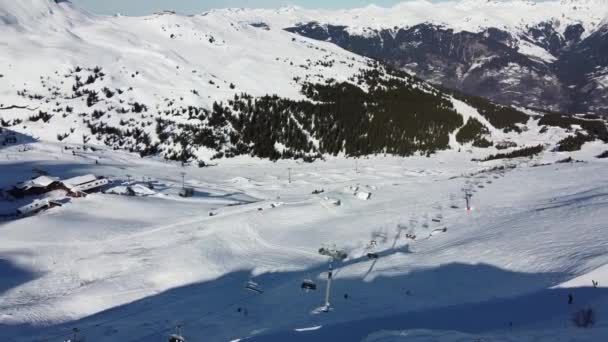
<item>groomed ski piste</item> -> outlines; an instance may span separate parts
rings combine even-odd
[[[309,164],[292,161],[271,162],[249,158],[224,159],[216,167],[197,168],[100,148],[75,154],[63,153],[61,144],[39,141],[0,150],[0,188],[34,176],[40,170],[64,178],[90,173],[110,178],[116,187],[154,183],[153,189],[130,196],[96,193],[31,217],[0,222],[0,335],[4,341],[64,341],[75,327],[90,341],[163,341],[180,324],[188,341],[472,341],[602,341],[608,334],[605,317],[608,252],[608,183],[605,159],[595,158],[606,146],[599,143],[587,143],[581,151],[569,154],[580,163],[553,163],[565,155],[548,151],[538,157],[480,163],[469,161],[476,153],[449,151],[426,157],[399,158],[379,156],[359,159],[333,158]],[[323,306],[329,258],[318,253],[320,248],[342,250],[349,256],[335,262],[329,313],[317,310]],[[575,311],[592,307],[597,319],[592,328],[578,328],[571,322]],[[195,190],[193,198],[179,197],[183,172],[186,186]],[[317,291],[303,291],[300,284],[308,278],[318,285]],[[472,194],[470,211],[466,210],[465,191]],[[250,280],[257,284],[257,292],[245,289]]]

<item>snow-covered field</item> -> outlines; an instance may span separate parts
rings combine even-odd
[[[472,163],[470,153],[444,152],[430,158],[373,157],[357,160],[340,158],[309,164],[287,161],[275,163],[243,158],[222,161],[218,166],[200,169],[103,149],[75,154],[62,153],[61,144],[36,142],[24,153],[19,145],[0,150],[0,187],[5,188],[34,175],[34,168],[65,178],[90,172],[112,178],[116,185],[152,180],[155,189],[135,197],[97,193],[29,218],[0,222],[0,336],[6,341],[62,341],[75,326],[91,341],[163,341],[178,323],[190,341],[227,341],[243,338],[264,341],[356,341],[466,341],[478,339],[493,341],[601,341],[608,336],[605,318],[608,253],[608,182],[605,159],[594,158],[606,145],[588,143],[582,151],[570,154],[586,163],[532,165],[555,162],[566,155],[548,152],[534,159]],[[328,258],[317,253],[320,247],[347,251],[348,259],[335,263],[331,312],[314,313],[323,303]],[[574,311],[590,305],[597,313],[597,325],[588,329],[577,328],[570,322]],[[179,198],[183,171],[186,184],[196,190],[194,198]],[[319,285],[316,291],[304,292],[299,288],[304,279],[311,279]],[[249,279],[261,285],[262,295],[244,289]],[[472,191],[472,211],[465,211],[464,189]],[[502,164],[518,165],[513,169],[489,171]],[[377,253],[379,259],[368,259],[367,253]],[[569,306],[567,294],[572,293],[575,301]],[[11,204],[0,200],[0,210]],[[592,279],[600,283],[593,289]]]

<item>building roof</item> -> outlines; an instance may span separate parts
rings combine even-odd
[[[71,201],[69,197],[64,197],[60,198],[48,199],[49,204],[53,204],[55,205],[62,206],[69,203]]]
[[[20,183],[16,185],[17,188],[23,190],[27,190],[33,188],[43,188],[47,187],[53,183],[58,181],[59,179],[54,177],[44,176],[40,176],[40,177]]]
[[[69,188],[71,188],[84,184],[96,181],[97,177],[96,176],[91,174],[86,174],[88,175],[79,176],[64,180],[61,182]]]
[[[46,200],[37,200],[27,205],[21,207],[17,209],[17,212],[21,214],[26,214],[34,212],[47,207],[49,206],[49,201],[45,199]]]
[[[85,191],[101,187],[110,183],[107,179],[99,179],[94,181],[75,186],[71,188],[71,191],[77,192],[80,191]]]

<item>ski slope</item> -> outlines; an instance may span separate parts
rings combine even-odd
[[[430,158],[373,157],[357,160],[339,158],[308,164],[286,161],[276,163],[246,158],[222,161],[218,166],[202,169],[155,160],[134,158],[127,153],[102,149],[75,155],[61,152],[61,145],[44,141],[31,143],[25,153],[17,146],[1,149],[0,188],[33,175],[33,167],[64,178],[90,172],[112,178],[116,185],[152,180],[155,189],[134,197],[97,193],[32,217],[1,222],[0,265],[0,336],[7,341],[56,341],[68,336],[72,328],[77,326],[90,341],[163,341],[177,324],[182,324],[189,340],[227,341],[245,339],[264,341],[306,340],[431,341],[486,336],[507,341],[555,340],[566,336],[589,342],[606,336],[606,323],[601,319],[606,302],[605,282],[608,257],[606,222],[608,202],[605,160],[593,158],[606,147],[592,142],[571,156],[586,163],[552,164],[566,154],[548,152],[536,158],[482,163],[470,162],[471,153],[447,151]],[[349,253],[346,261],[335,262],[331,312],[315,315],[314,310],[322,305],[328,259],[316,251],[334,246]],[[575,309],[591,305],[601,318],[592,330],[576,328],[569,321]],[[195,189],[195,197],[186,199],[176,196],[181,184],[180,172],[186,172],[185,183]],[[304,278],[316,281],[319,290],[306,293],[299,288]],[[471,212],[464,210],[464,188],[473,192]],[[262,295],[243,289],[249,279],[261,285]],[[514,169],[489,171],[499,165],[516,165]],[[567,305],[567,293],[574,293],[575,305]],[[357,192],[371,193],[369,200],[358,199]],[[366,258],[370,251],[379,255],[377,261]],[[415,240],[406,239],[406,234],[417,235]],[[0,200],[0,209],[11,204]],[[591,279],[601,284],[592,289]]]

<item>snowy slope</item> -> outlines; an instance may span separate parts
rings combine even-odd
[[[22,1],[2,1],[0,8],[0,22],[2,25],[2,29],[11,29],[21,31],[60,31],[64,29],[66,24],[70,26],[76,23],[86,22],[90,16],[81,10],[74,8],[68,1],[42,0],[24,0]]]
[[[475,336],[501,336],[511,320],[520,341],[534,340],[535,336],[577,336],[583,341],[594,341],[597,334],[605,337],[605,321],[583,335],[569,324],[572,311],[589,304],[601,312],[606,299],[603,268],[608,264],[608,242],[604,233],[607,211],[605,161],[593,157],[606,148],[603,144],[590,144],[572,156],[587,163],[537,165],[564,158],[564,154],[548,152],[539,158],[476,163],[451,150],[430,158],[372,158],[358,161],[339,158],[320,163],[300,164],[289,160],[276,163],[239,158],[222,162],[217,168],[201,169],[134,157],[125,153],[102,149],[77,155],[63,154],[61,144],[33,143],[25,153],[17,146],[4,149],[0,169],[3,188],[32,174],[33,167],[64,178],[90,172],[111,177],[119,184],[127,180],[152,179],[156,189],[141,198],[96,194],[34,217],[1,223],[0,336],[9,341],[56,340],[68,335],[73,326],[81,329],[87,338],[97,341],[152,341],[165,339],[175,325],[183,324],[187,338],[220,341],[249,337],[262,341],[309,340],[330,341],[340,337],[358,341],[379,330],[431,329],[425,336],[443,336],[445,329]],[[346,261],[334,263],[333,311],[322,315],[312,313],[322,302],[327,258],[317,253],[319,248],[335,245],[349,253]],[[186,171],[186,183],[197,191],[193,199],[181,199],[176,195],[181,183],[180,171]],[[320,290],[308,293],[300,291],[302,279],[314,279]],[[473,212],[464,211],[463,188],[473,191]],[[243,289],[250,278],[264,288],[261,295]],[[373,194],[366,202],[353,195],[355,189]],[[589,289],[588,277],[600,281],[601,289]],[[567,292],[575,293],[576,306],[567,306]],[[490,170],[499,165],[516,165],[516,169]],[[377,261],[367,259],[369,251],[380,255]],[[442,234],[433,233],[441,227],[449,228]],[[405,238],[405,234],[417,235],[416,241]],[[315,189],[326,190],[320,195],[310,194]],[[585,285],[586,289],[558,289]],[[288,167],[293,181],[288,183]]]
[[[5,51],[3,58],[5,80],[11,81],[10,87],[17,90],[41,77],[51,76],[56,72],[63,74],[76,65],[101,66],[115,78],[111,81],[118,87],[137,85],[150,98],[173,94],[187,96],[191,89],[200,89],[204,102],[210,92],[215,99],[229,98],[239,91],[259,95],[276,93],[287,96],[298,96],[299,90],[291,78],[306,74],[298,66],[305,63],[306,59],[318,60],[327,55],[345,59],[355,56],[330,45],[313,45],[302,39],[292,41],[292,35],[279,31],[267,31],[231,20],[206,16],[179,16],[170,14],[136,18],[126,17],[96,17],[90,21],[84,21],[85,14],[65,4],[55,5],[45,0],[31,0],[36,6],[23,2],[3,0],[0,7],[10,14],[4,15],[15,19],[0,27],[3,31],[2,41]],[[317,69],[308,73],[322,72],[329,77],[343,79],[352,73],[349,68],[338,65],[331,70]],[[50,31],[40,30],[38,25],[59,21],[65,30]],[[258,70],[265,70],[267,82],[256,82]],[[231,81],[237,83],[238,90],[226,89]],[[130,81],[131,74],[138,71],[139,77]],[[12,95],[9,89],[3,88],[3,95]],[[217,81],[220,87],[212,86],[207,81]],[[13,32],[23,27],[31,32]],[[355,62],[362,66],[363,59],[359,58]],[[316,46],[323,46],[325,51],[316,50]]]
[[[266,30],[233,20],[211,16],[184,16],[161,14],[138,18],[122,17],[93,17],[68,4],[44,0],[21,2],[3,0],[0,4],[5,19],[1,26],[0,45],[3,51],[0,55],[2,82],[0,86],[1,106],[14,109],[1,111],[0,116],[6,122],[13,120],[25,121],[42,110],[54,116],[50,126],[43,120],[16,127],[19,131],[47,140],[56,140],[60,134],[65,142],[83,143],[83,135],[90,135],[93,143],[101,143],[87,128],[86,117],[96,110],[109,113],[102,122],[114,127],[127,123],[156,137],[154,121],[158,117],[169,118],[161,113],[188,107],[210,108],[215,101],[223,101],[243,93],[258,96],[273,94],[296,99],[302,98],[297,80],[316,82],[332,78],[338,81],[344,81],[367,66],[367,60],[329,44],[320,43],[297,37],[282,30]],[[96,105],[87,105],[87,92],[97,92],[102,97]],[[144,114],[129,112],[130,106],[137,102],[145,105]],[[187,122],[178,112],[169,119],[179,123]],[[104,88],[114,93],[113,98],[104,96]],[[210,157],[203,149],[200,156]],[[88,77],[96,77],[89,84]],[[324,65],[333,60],[331,67]]]

